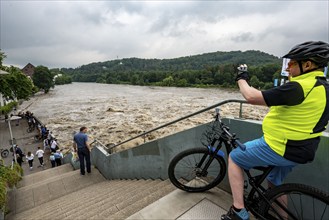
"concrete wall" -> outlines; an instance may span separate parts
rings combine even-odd
[[[178,153],[188,148],[202,147],[201,140],[201,136],[207,125],[203,125],[154,141],[153,141],[125,151],[109,155],[102,147],[95,147],[92,152],[92,159],[93,163],[107,179],[131,179],[135,178],[154,179],[158,178],[167,179],[168,177],[167,171],[170,160]],[[295,168],[292,173],[288,175],[286,182],[296,182],[314,186],[322,189],[328,191],[329,187],[329,138],[327,132],[321,139],[320,145],[314,162],[309,164],[300,165]],[[230,127],[231,132],[236,133],[242,142],[260,137],[262,133],[260,122],[246,120],[228,119],[222,121]],[[227,175],[219,187],[229,191]]]
[[[171,159],[177,154],[183,150],[189,148],[198,147],[201,145],[200,140],[200,136],[205,126],[203,125],[189,130],[172,135],[166,138],[159,139],[125,151],[105,156],[104,155],[105,150],[100,147],[94,148],[92,152],[92,160],[93,162],[107,179],[120,179],[143,178],[147,179],[150,178],[154,179],[159,178],[164,179],[168,179],[167,171],[168,165]]]

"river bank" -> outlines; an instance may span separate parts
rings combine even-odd
[[[37,94],[29,100],[22,103],[17,110],[22,111],[32,111],[53,133],[57,137],[63,148],[69,149],[72,145],[72,135],[82,126],[86,126],[90,129],[88,133],[91,140],[97,139],[106,145],[116,144],[127,139],[154,128],[212,105],[228,99],[243,99],[240,93],[236,91],[221,89],[180,88],[168,87],[155,87],[105,84],[87,83],[75,83],[67,85],[57,86],[47,94]],[[146,136],[147,141],[159,138],[171,134],[208,122],[212,120],[211,116],[215,111],[209,111],[193,117],[150,134]],[[244,105],[243,117],[257,119],[262,119],[266,113],[268,108]],[[221,107],[222,116],[230,116],[237,117],[239,114],[239,104],[227,104]],[[144,142],[143,138],[139,138],[120,147],[123,148],[129,148],[140,144]]]

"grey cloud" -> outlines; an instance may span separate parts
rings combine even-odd
[[[231,40],[238,43],[243,42],[253,41],[254,39],[254,37],[252,33],[250,32],[244,32],[246,33],[242,33],[237,36],[232,37]]]
[[[0,1],[1,18],[0,23],[0,48],[8,55],[4,63],[24,65],[28,62],[46,65],[50,67],[73,67],[87,63],[127,57],[154,58],[164,58],[191,55],[206,52],[225,50],[236,50],[257,49],[274,54],[280,55],[293,45],[304,40],[315,39],[329,41],[328,14],[329,3],[324,1],[245,1],[240,1],[132,1]],[[247,26],[237,31],[239,24],[235,23],[242,15],[246,20],[251,16],[258,16],[264,18],[259,21],[259,31],[254,27]]]

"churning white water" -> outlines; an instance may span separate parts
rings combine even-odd
[[[228,99],[243,99],[240,92],[222,89],[181,88],[120,85],[88,83],[74,83],[67,85],[57,86],[47,94],[38,94],[29,100],[24,102],[18,109],[22,111],[30,111],[44,123],[47,127],[56,136],[61,147],[69,149],[72,145],[72,134],[82,126],[90,128],[88,134],[91,141],[97,139],[106,145],[115,144],[154,128],[212,105]],[[214,111],[208,111],[208,112],[198,115],[147,135],[146,140],[148,141],[187,129],[200,124],[211,121]],[[250,118],[261,119],[267,111],[267,108],[248,106],[244,112],[244,116]],[[221,107],[222,115],[238,117],[239,104],[227,104]],[[120,148],[127,148],[141,144],[144,140],[139,138],[121,146]]]

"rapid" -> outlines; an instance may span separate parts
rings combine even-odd
[[[47,94],[38,93],[27,101],[25,101],[19,106],[18,111],[32,111],[36,117],[41,120],[58,140],[60,147],[67,150],[71,148],[73,134],[78,131],[81,126],[85,126],[89,129],[88,133],[90,141],[97,140],[108,146],[119,143],[125,140],[149,130],[225,100],[230,99],[243,99],[242,95],[238,91],[223,89],[182,88],[168,87],[140,86],[107,84],[85,83],[72,83],[72,84],[57,86]],[[146,136],[146,141],[150,141],[162,137],[211,121],[214,111],[208,111],[162,129],[151,133]],[[267,112],[267,107],[257,107],[249,105],[244,105],[243,117],[261,120]],[[223,105],[220,109],[223,116],[238,117],[239,111],[239,104],[232,103]],[[140,145],[144,142],[144,138],[138,138],[119,147],[116,151]]]

